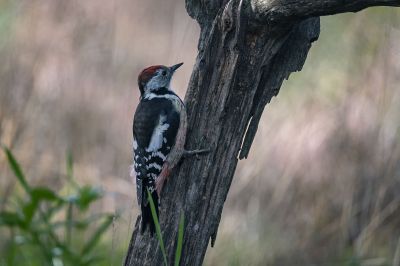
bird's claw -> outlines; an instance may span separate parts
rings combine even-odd
[[[156,180],[155,183],[156,190],[159,197],[160,199],[161,192],[163,188],[165,182],[168,178],[171,170],[169,168],[167,163],[166,165],[164,165],[162,170],[160,174]]]

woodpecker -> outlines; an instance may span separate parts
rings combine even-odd
[[[133,162],[131,175],[136,175],[137,199],[141,209],[141,234],[145,231],[149,224],[150,234],[153,235],[155,231],[155,227],[151,212],[147,191],[149,191],[155,204],[157,216],[159,215],[159,200],[161,191],[164,183],[173,168],[177,165],[183,154],[187,128],[187,118],[185,106],[183,102],[170,88],[170,83],[174,73],[183,63],[179,63],[170,67],[159,65],[148,67],[141,72],[138,77],[138,85],[140,92],[140,101],[135,112],[133,122]]]

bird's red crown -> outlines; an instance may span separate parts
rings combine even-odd
[[[154,75],[157,70],[162,68],[165,66],[159,65],[154,65],[156,66],[151,66],[146,68],[139,74],[138,78],[138,82],[139,86],[140,86],[147,83]]]

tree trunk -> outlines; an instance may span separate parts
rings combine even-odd
[[[224,203],[228,193],[238,160],[247,157],[257,130],[258,124],[265,106],[278,93],[284,79],[288,78],[291,72],[301,70],[313,41],[317,40],[319,33],[319,16],[344,12],[357,11],[370,6],[378,5],[399,6],[400,0],[350,0],[345,3],[339,0],[308,1],[254,0],[186,0],[186,7],[190,16],[197,20],[201,28],[197,57],[185,99],[188,116],[188,126],[186,149],[211,148],[211,152],[198,158],[187,158],[176,169],[165,186],[161,197],[160,222],[169,263],[173,264],[177,241],[179,218],[183,211],[185,218],[184,238],[181,265],[201,265],[210,239],[212,246],[215,241]],[[163,265],[163,257],[156,237],[151,238],[148,233],[141,235],[138,229],[140,217],[138,217],[126,257],[125,265]]]

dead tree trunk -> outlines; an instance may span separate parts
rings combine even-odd
[[[257,129],[259,121],[265,106],[278,93],[282,83],[292,72],[301,70],[313,41],[317,40],[319,33],[319,16],[347,12],[355,12],[370,6],[400,6],[400,0],[300,0],[296,1],[274,0],[186,0],[186,7],[190,16],[198,21],[201,31],[198,47],[198,54],[185,99],[189,118],[188,125],[189,131],[186,145],[187,149],[205,148],[210,147],[212,151],[198,160],[194,158],[187,159],[177,168],[164,188],[161,202],[160,223],[168,257],[172,265],[175,252],[180,212],[184,212],[185,222],[183,249],[181,265],[201,265],[209,242],[214,243],[224,203],[228,193],[238,160],[247,157]],[[141,236],[138,232],[138,221],[135,227],[126,257],[125,265],[163,265],[163,258],[156,237],[152,239],[146,234]]]

